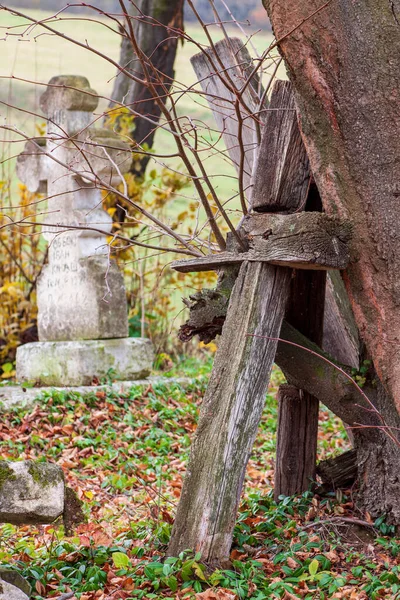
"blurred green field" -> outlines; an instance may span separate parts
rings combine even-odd
[[[8,106],[4,103],[40,114],[39,97],[44,90],[44,86],[52,76],[60,74],[77,74],[86,76],[95,90],[103,97],[97,112],[99,117],[107,106],[116,72],[115,66],[107,60],[90,51],[46,31],[37,24],[31,24],[21,17],[12,15],[3,9],[0,13],[0,35],[2,54],[0,69],[0,119],[10,125],[15,125],[29,134],[34,133],[35,125],[41,124],[42,119]],[[93,15],[73,16],[65,15],[61,18],[51,18],[51,13],[35,10],[26,13],[35,20],[42,20],[62,33],[88,45],[113,60],[118,61],[119,54],[120,36],[108,28],[112,21]],[[207,170],[212,177],[221,200],[225,201],[237,192],[234,168],[219,157],[209,157],[206,161]],[[179,88],[185,88],[195,83],[196,79],[190,63],[190,57],[199,50],[193,43],[185,42],[179,49],[176,65],[176,81]],[[179,113],[212,125],[213,121],[205,99],[200,101],[189,94],[183,94],[178,105]],[[162,131],[156,136],[155,149],[162,148],[162,152],[172,152],[176,149],[171,135]],[[272,42],[271,32],[260,32],[252,37],[251,42],[260,54]],[[205,32],[198,26],[189,23],[185,31],[198,43],[207,44]],[[3,155],[14,156],[21,150],[21,144],[14,144],[11,152],[7,143],[12,134],[3,131]],[[224,34],[215,26],[209,29],[215,41]],[[229,35],[243,36],[237,27],[230,27]],[[3,165],[13,179],[14,160],[7,166]],[[178,164],[175,160],[172,166],[176,168]],[[282,67],[281,77],[285,73]],[[250,34],[255,33],[248,28]]]

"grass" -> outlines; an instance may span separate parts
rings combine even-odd
[[[134,388],[124,396],[100,392],[83,398],[76,394],[56,393],[45,395],[41,403],[29,410],[19,410],[4,416],[1,425],[0,458],[10,460],[47,458],[63,467],[68,484],[83,502],[88,522],[79,525],[71,537],[66,536],[61,524],[40,527],[3,525],[0,529],[0,562],[20,571],[32,583],[34,600],[43,600],[72,590],[80,600],[132,599],[215,598],[219,599],[312,598],[397,598],[400,590],[399,565],[400,545],[382,519],[376,523],[375,535],[364,541],[340,537],[344,530],[328,521],[339,515],[352,515],[355,509],[352,495],[314,497],[308,493],[300,497],[284,498],[277,505],[272,498],[276,420],[276,389],[282,378],[279,371],[274,372],[255,446],[248,467],[231,556],[232,567],[211,572],[202,564],[201,557],[186,553],[174,558],[163,560],[180,492],[190,445],[211,362],[208,358],[201,364],[191,360],[180,366],[179,372],[191,374],[201,371],[205,374],[186,390],[173,383],[148,389],[145,394]],[[347,447],[345,432],[339,420],[322,408],[318,455],[321,460]],[[319,519],[326,524],[309,529]],[[216,595],[200,595],[212,589]]]

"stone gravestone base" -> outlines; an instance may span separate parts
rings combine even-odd
[[[132,380],[143,379],[150,374],[154,356],[153,347],[150,340],[142,338],[121,338],[117,339],[90,340],[55,342],[50,341],[29,343],[18,348],[17,355],[17,380],[22,383],[29,382],[41,385],[54,386],[88,386],[95,382],[98,383],[108,377],[113,380]]]

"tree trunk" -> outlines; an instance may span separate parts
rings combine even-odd
[[[171,29],[183,29],[183,0],[176,0],[168,3],[163,0],[138,0],[127,4],[129,15],[124,24],[129,33],[128,20],[129,18],[138,47],[151,63],[152,82],[160,97],[166,100],[165,90],[169,90],[174,79],[174,65],[179,37],[177,33]],[[135,143],[152,147],[158,120],[161,112],[148,87],[134,81],[121,72],[115,79],[110,107],[120,104],[133,110],[135,115],[131,134],[133,148]],[[130,37],[126,34],[122,39],[119,64],[125,68],[128,67],[131,72],[138,77],[143,78],[143,71],[140,61],[136,55]],[[143,155],[142,159],[133,161],[131,170],[135,175],[142,176],[149,160],[150,155]],[[140,114],[151,118],[152,122],[140,117]]]
[[[398,426],[398,412],[400,408],[400,362],[398,358],[400,335],[400,221],[398,217],[400,188],[398,173],[400,150],[400,95],[400,8],[397,3],[380,0],[367,0],[362,3],[337,0],[323,4],[318,0],[264,0],[291,80],[295,86],[303,136],[313,172],[325,209],[328,213],[350,218],[354,225],[353,260],[344,278],[359,330],[384,389],[380,390],[378,407],[388,427]],[[392,440],[381,430],[355,430],[355,441],[359,459],[359,477],[363,505],[373,514],[388,512],[393,520],[400,524],[400,502],[398,468],[400,457],[399,443]],[[399,434],[392,428],[388,430],[395,438]]]

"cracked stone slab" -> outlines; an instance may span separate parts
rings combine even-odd
[[[7,582],[0,579],[0,600],[29,600],[29,598],[22,590],[15,586]]]
[[[11,568],[0,567],[0,580],[12,585],[17,588],[24,592],[29,598],[32,590],[30,585],[26,579],[17,571]]]
[[[145,378],[150,374],[154,357],[154,350],[150,340],[143,338],[119,338],[115,339],[34,342],[20,346],[17,351],[17,381],[50,386],[88,386],[96,379],[105,378],[111,374],[113,379],[122,380],[133,380]]]

